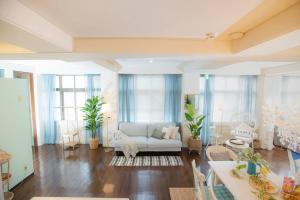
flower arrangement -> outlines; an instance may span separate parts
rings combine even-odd
[[[260,168],[260,173],[266,176],[269,171],[269,167],[268,162],[263,159],[259,153],[254,153],[254,152],[251,148],[247,148],[240,153],[238,157],[238,162],[240,161],[244,161],[248,162],[247,171],[247,172],[249,175],[253,175],[257,174],[256,170],[256,166],[259,166]]]

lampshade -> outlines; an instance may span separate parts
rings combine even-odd
[[[110,106],[110,104],[108,103],[106,103],[102,105],[102,112],[105,114],[103,115],[109,116],[111,111]]]

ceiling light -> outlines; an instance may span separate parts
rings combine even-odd
[[[216,34],[211,32],[205,34],[205,39],[215,39],[216,38]]]
[[[235,32],[231,33],[228,35],[230,39],[234,40],[242,38],[245,34],[242,32]]]

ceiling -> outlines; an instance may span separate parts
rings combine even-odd
[[[256,73],[263,68],[291,63],[300,62],[300,0],[190,0],[186,1],[182,0],[126,0],[87,0],[0,0],[0,60],[33,60],[37,59],[46,60],[59,60],[70,63],[75,66],[75,62],[81,62],[92,61],[94,66],[98,65],[122,73],[154,73],[158,72],[165,73],[171,72],[178,73],[187,70],[204,70],[243,71]],[[243,37],[234,40],[230,34],[235,32],[243,32]],[[213,39],[208,39],[204,36],[210,32],[215,33],[217,37]]]
[[[264,0],[228,0],[224,1],[216,0],[146,0],[91,0],[87,1],[79,0],[18,0],[24,5],[37,13],[51,23],[67,33],[74,37],[139,37],[143,38],[147,37],[164,38],[203,38],[205,34],[210,32],[218,34],[222,32],[260,4]]]

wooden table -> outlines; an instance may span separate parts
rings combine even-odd
[[[171,200],[198,200],[200,196],[199,194],[199,190],[195,188],[169,188]]]
[[[224,184],[232,194],[234,196],[235,200],[257,200],[257,198],[254,193],[252,192],[256,190],[252,188],[249,184],[248,178],[245,178],[239,179],[231,175],[230,172],[236,165],[236,161],[209,161],[209,164],[214,172],[218,177]],[[283,179],[272,172],[270,172],[268,176],[269,181],[270,180],[276,185],[280,188],[281,183]],[[276,199],[281,199],[279,194],[277,194],[272,196]]]

